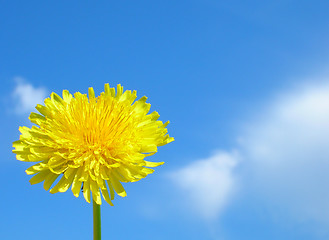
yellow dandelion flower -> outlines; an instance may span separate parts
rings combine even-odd
[[[164,163],[146,162],[144,158],[157,152],[157,147],[175,140],[167,134],[166,126],[169,122],[164,123],[158,121],[159,115],[156,111],[148,114],[151,105],[145,102],[147,98],[143,97],[136,101],[136,91],[124,91],[121,85],[117,85],[117,91],[105,83],[105,90],[96,98],[93,88],[89,88],[88,95],[77,92],[72,96],[67,90],[63,90],[63,98],[53,92],[44,102],[45,106],[37,104],[36,108],[40,113],[31,113],[29,120],[38,126],[26,127],[20,127],[20,140],[13,143],[15,153],[18,160],[28,162],[38,162],[26,170],[27,175],[34,175],[30,180],[31,185],[44,181],[44,189],[53,193],[66,191],[71,187],[74,196],[78,197],[82,187],[85,200],[90,203],[91,195],[96,204],[101,204],[101,195],[111,206],[115,191],[120,196],[124,197],[127,193],[120,182],[136,182],[154,171],[151,167],[156,167]],[[60,177],[59,181],[51,188],[55,180]]]

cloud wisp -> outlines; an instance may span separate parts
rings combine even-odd
[[[227,151],[220,152],[207,159],[195,161],[186,166],[171,173],[171,177],[177,188],[185,194],[184,203],[190,206],[192,211],[207,219],[213,219],[218,218],[227,206],[234,193],[243,188],[244,193],[252,192],[253,197],[267,205],[273,207],[284,215],[283,219],[289,218],[296,222],[309,221],[329,225],[329,191],[327,186],[329,179],[329,83],[323,83],[305,85],[282,94],[272,101],[265,104],[264,108],[248,122],[242,130],[234,154]],[[242,196],[238,194],[233,196]],[[238,167],[239,171],[235,171]]]
[[[236,152],[228,153],[230,152],[216,152],[215,154],[208,158],[195,161],[188,165],[182,168],[172,172],[169,175],[171,179],[175,184],[184,194],[184,202],[189,209],[195,212],[199,216],[206,220],[213,220],[219,215],[228,203],[234,192],[236,183],[233,172],[238,160],[238,156]]]
[[[245,167],[249,169],[249,175],[243,177],[247,178],[252,177],[253,181],[249,182],[266,201],[273,203],[295,219],[301,221],[313,221],[329,223],[329,191],[326,186],[329,182],[329,84],[322,83],[320,84],[308,85],[280,96],[266,110],[255,118],[252,124],[248,126],[242,137],[243,140],[239,149],[246,162]]]
[[[48,93],[47,89],[43,87],[35,87],[22,78],[15,78],[16,85],[15,88],[12,93],[12,97],[15,103],[15,113],[19,115],[28,113],[35,110],[35,106],[42,103],[46,97]]]

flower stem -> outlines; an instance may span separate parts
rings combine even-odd
[[[100,209],[100,205],[96,204],[94,200],[93,202],[93,214],[94,234],[94,240],[101,240],[101,218]]]

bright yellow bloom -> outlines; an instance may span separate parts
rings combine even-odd
[[[54,93],[44,101],[45,106],[37,104],[36,109],[42,114],[32,113],[29,118],[36,126],[19,128],[21,135],[19,140],[13,143],[15,153],[18,160],[29,162],[39,162],[25,170],[28,175],[36,174],[30,180],[31,185],[44,181],[44,189],[48,191],[57,178],[62,177],[49,192],[54,193],[67,191],[70,186],[74,196],[78,197],[82,186],[84,196],[87,202],[90,202],[91,194],[93,199],[97,204],[101,204],[101,195],[111,205],[114,198],[114,191],[123,198],[126,194],[121,182],[135,182],[155,171],[147,167],[156,167],[164,163],[145,162],[144,158],[157,152],[157,147],[175,140],[167,134],[166,126],[169,122],[164,124],[157,120],[160,115],[156,112],[148,113],[150,109],[150,104],[146,103],[146,96],[136,101],[136,91],[124,91],[121,85],[117,85],[117,92],[106,83],[104,91],[96,98],[93,88],[89,88],[89,100],[86,94],[76,93],[72,96],[67,90],[63,90],[63,98]]]

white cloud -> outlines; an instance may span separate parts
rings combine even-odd
[[[12,93],[12,97],[15,103],[15,113],[19,114],[23,114],[28,113],[32,111],[35,111],[35,106],[38,104],[43,104],[43,102],[47,95],[47,90],[43,87],[35,87],[21,78],[15,78],[16,86],[13,92]]]
[[[236,183],[233,172],[238,160],[238,156],[236,153],[218,152],[209,158],[196,161],[187,166],[170,173],[170,177],[177,187],[181,190],[183,197],[183,204],[190,208],[190,210],[207,220],[211,220],[215,218],[220,214],[232,195],[236,186]]]
[[[208,220],[218,217],[228,205],[235,191],[242,189],[245,194],[233,196],[247,196],[246,202],[255,200],[271,208],[274,216],[281,214],[282,219],[293,219],[293,221],[312,221],[319,223],[329,224],[329,83],[307,84],[280,95],[275,99],[264,106],[245,126],[239,137],[239,143],[234,154],[227,151],[220,152],[207,159],[195,161],[189,165],[172,173],[171,177],[176,186],[184,194],[183,203],[189,206],[191,211],[198,214]],[[252,195],[252,199],[248,199]]]
[[[244,166],[249,169],[248,174],[244,176],[248,185],[253,187],[260,196],[268,202],[284,210],[284,212],[299,220],[312,220],[329,223],[329,84],[322,83],[305,86],[280,96],[260,114],[256,116],[252,124],[247,127],[241,138],[242,140],[240,151],[245,160]]]

